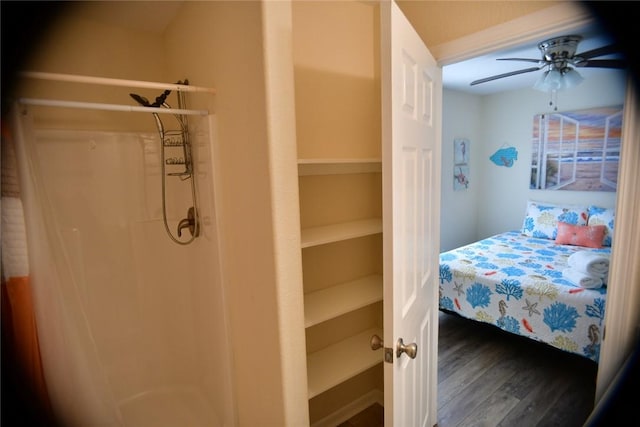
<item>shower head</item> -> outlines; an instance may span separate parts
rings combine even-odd
[[[150,103],[148,99],[140,95],[132,93],[129,94],[133,99],[141,105],[147,107],[160,107],[171,108],[165,101],[168,96],[171,92],[170,90],[165,90],[161,95],[156,98],[154,103]]]
[[[132,93],[130,93],[130,96],[137,102],[143,106],[147,106],[146,107],[150,106],[150,105],[149,101],[146,98],[136,94]]]
[[[140,95],[133,93],[129,94],[133,99],[141,105],[145,107],[152,107],[156,108],[161,107],[171,109],[171,107],[166,101],[167,96],[172,92],[170,90],[166,90],[158,97],[157,97],[154,103],[150,103],[148,99]],[[157,113],[153,113],[155,119],[158,131],[162,136],[164,133],[164,127]],[[178,115],[174,115],[181,127],[184,132],[185,126],[184,118]]]
[[[150,104],[147,98],[144,97],[134,93],[130,93],[129,95],[137,102],[141,105],[145,107],[151,107],[154,106]],[[153,112],[155,113],[152,113],[156,122],[156,124],[159,134],[160,132],[161,138],[164,134],[164,127],[157,113]]]
[[[156,97],[155,102],[150,106],[154,107],[158,107],[163,106],[166,108],[171,108],[166,105],[165,101],[168,96],[171,92],[171,90],[165,90],[160,96]]]

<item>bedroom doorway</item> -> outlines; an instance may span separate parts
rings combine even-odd
[[[480,33],[454,41],[434,51],[442,67],[494,51],[513,46],[518,43],[544,38],[545,34],[560,30],[570,32],[592,18],[585,13],[576,15],[567,12],[557,14],[547,27],[540,27],[540,20],[520,20],[518,26],[491,28]],[[615,347],[629,349],[634,341],[632,330],[637,319],[630,319],[632,310],[640,297],[633,288],[614,290],[607,303],[607,323],[608,327],[607,340],[603,345],[600,363],[598,367],[595,403],[601,398],[623,362],[627,352],[615,353]],[[639,207],[626,205],[623,212],[620,201],[625,195],[629,198],[636,197],[637,189],[636,180],[631,174],[632,163],[640,160],[640,153],[636,147],[624,150],[624,158],[620,158],[619,186],[626,188],[626,193],[618,192],[615,205],[618,209],[616,220],[617,230],[626,229],[630,233],[624,233],[624,238],[618,239],[615,245],[620,261],[612,260],[611,278],[627,276],[637,278],[638,272],[630,257],[638,256],[637,248],[638,231],[632,219],[637,216]],[[630,87],[627,92],[623,132],[629,141],[636,141],[638,137],[637,132],[632,124],[637,115],[636,99]],[[447,184],[443,178],[443,186]],[[445,119],[447,112],[444,108]]]

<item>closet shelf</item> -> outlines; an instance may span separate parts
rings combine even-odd
[[[318,175],[345,174],[381,172],[382,168],[382,163],[380,159],[375,159],[370,158],[366,159],[298,159],[298,172],[299,176]]]
[[[371,275],[359,279],[309,293],[304,296],[305,327],[308,328],[320,323],[377,302],[382,301],[383,297],[383,284],[381,275]]]
[[[305,228],[301,230],[301,244],[302,248],[310,247],[375,234],[382,232],[382,220],[379,218],[375,218],[335,224],[324,226]]]
[[[307,355],[308,387],[308,398],[310,399],[322,393],[383,361],[383,354],[381,349],[373,351],[370,346],[371,336],[375,334],[382,337],[382,328],[372,328],[349,338]]]

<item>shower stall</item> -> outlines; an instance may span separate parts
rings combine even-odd
[[[11,131],[17,153],[24,206],[35,313],[45,379],[55,416],[64,426],[207,427],[235,425],[232,394],[231,361],[218,244],[214,171],[215,116],[207,110],[189,110],[189,95],[212,97],[212,90],[186,84],[186,80],[173,84],[35,73],[25,76],[44,85],[77,85],[109,91],[110,99],[121,99],[121,103],[75,102],[53,99],[20,99],[14,107]]]

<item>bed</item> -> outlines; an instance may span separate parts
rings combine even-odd
[[[572,261],[579,255],[592,255],[609,260],[612,242],[614,210],[592,206],[561,206],[529,201],[522,229],[504,232],[440,254],[440,289],[439,306],[442,311],[454,313],[466,318],[491,324],[505,331],[545,343],[559,349],[579,355],[598,362],[603,327],[607,287],[608,267],[599,285],[585,286],[567,273],[576,268]],[[581,233],[587,235],[597,228],[595,240],[576,239]],[[570,228],[570,236],[566,237],[566,228]]]

